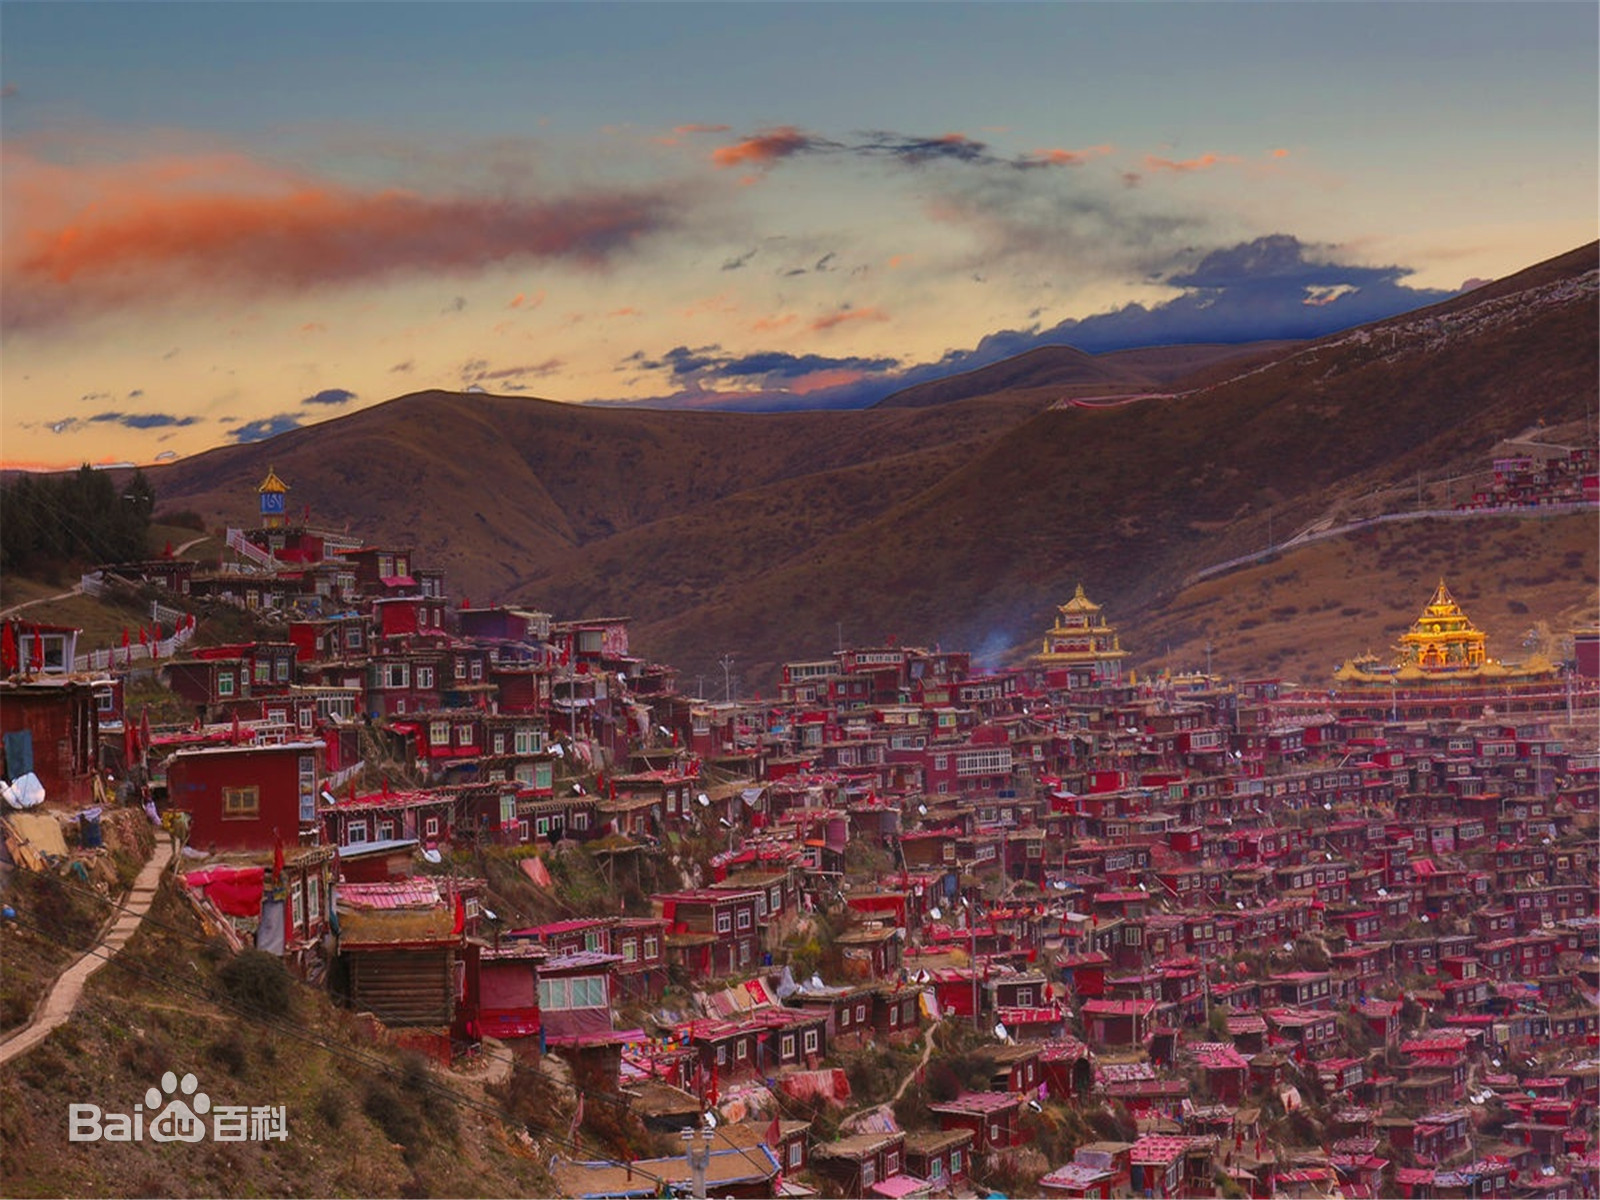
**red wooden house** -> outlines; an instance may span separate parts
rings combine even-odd
[[[506,943],[494,948],[480,951],[479,974],[478,1022],[483,1034],[505,1040],[531,1039],[529,1044],[536,1047],[542,1027],[539,1004],[539,969],[548,956],[546,947],[529,943]]]
[[[292,742],[280,744],[187,749],[176,751],[167,760],[167,805],[190,815],[189,843],[197,848],[242,849],[272,848],[275,844],[295,845],[303,839],[317,840],[319,836],[317,812],[323,748],[320,742]]]
[[[681,964],[692,980],[719,978],[750,970],[759,960],[761,933],[757,919],[758,891],[726,892],[710,889],[701,889],[652,896],[668,926],[666,942],[669,963]]]
[[[970,1129],[975,1135],[973,1151],[981,1155],[1011,1148],[1021,1143],[1020,1113],[1022,1101],[1020,1097],[1008,1092],[966,1092],[949,1101],[928,1104],[928,1111],[937,1116],[943,1129]]]
[[[42,678],[24,682],[0,681],[0,709],[3,713],[5,777],[12,781],[31,772],[44,787],[46,799],[73,806],[93,803],[95,774],[99,764],[99,720],[97,699],[92,684],[62,679]]]

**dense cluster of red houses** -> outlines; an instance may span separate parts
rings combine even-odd
[[[1600,753],[1558,735],[1564,711],[1393,719],[1381,699],[1286,705],[1277,681],[1123,677],[1120,641],[1080,590],[1036,658],[1017,669],[977,670],[968,653],[883,644],[786,665],[777,700],[711,702],[682,694],[672,670],[631,654],[625,618],[559,621],[521,608],[456,604],[411,555],[272,522],[229,543],[253,548],[244,567],[169,580],[178,597],[227,596],[282,615],[274,639],[195,649],[158,667],[194,721],[152,729],[123,711],[118,673],[85,682],[59,671],[7,683],[7,778],[16,719],[41,743],[58,718],[116,732],[82,737],[84,764],[29,763],[62,798],[107,764],[147,786],[160,809],[182,814],[187,894],[227,937],[271,949],[406,1041],[441,1055],[493,1036],[529,1055],[559,1051],[658,1128],[699,1128],[706,1110],[721,1113],[708,1170],[717,1195],[961,1195],[1029,1145],[1044,1104],[1098,1105],[1127,1121],[1128,1138],[1087,1142],[1037,1180],[1045,1196],[1583,1196],[1600,1187],[1600,894],[1594,838]],[[578,845],[599,862],[711,846],[683,887],[651,896],[649,911],[586,914],[520,928],[496,915],[485,881],[451,874],[453,848],[493,847],[546,887],[556,847]],[[907,1130],[884,1108],[857,1112],[828,1140],[795,1115],[851,1100],[839,1055],[918,1039],[937,1021],[976,1025],[987,1037],[992,1075],[929,1099],[925,1122]],[[685,1160],[624,1164],[575,1156],[555,1172],[569,1195],[651,1195]],[[128,577],[166,580],[170,569],[123,564]],[[829,953],[794,959],[800,930]]]

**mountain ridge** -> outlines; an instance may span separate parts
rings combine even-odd
[[[1303,344],[1192,355],[1167,347],[1164,379],[1151,374],[1153,353],[1108,364],[1051,348],[916,390],[909,401],[860,410],[759,414],[618,409],[465,393],[419,392],[254,446],[226,448],[148,472],[165,508],[197,508],[209,521],[250,523],[255,484],[271,464],[291,485],[290,512],[310,501],[313,524],[348,522],[375,540],[414,547],[419,562],[445,568],[453,594],[519,602],[571,617],[601,611],[631,613],[638,651],[687,669],[737,651],[753,679],[770,678],[777,662],[833,645],[842,624],[861,636],[1017,647],[1079,581],[1132,620],[1157,612],[1186,574],[1328,517],[1351,512],[1406,483],[1483,470],[1494,443],[1544,418],[1554,425],[1586,418],[1597,394],[1593,244],[1435,306]],[[1062,370],[1090,368],[1089,388],[1109,378],[1158,384],[1153,398],[1096,408],[1072,407]],[[1187,375],[1174,363],[1206,359]]]

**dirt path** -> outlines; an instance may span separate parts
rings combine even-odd
[[[40,1043],[54,1030],[70,1018],[89,978],[128,942],[151,906],[162,874],[173,860],[173,843],[165,834],[158,834],[156,849],[137,877],[118,916],[97,942],[63,972],[29,1022],[0,1043],[0,1065],[7,1063]]]
[[[925,1068],[931,1057],[934,1047],[934,1032],[937,1026],[930,1023],[925,1031],[924,1038],[925,1044],[923,1053],[917,1066],[903,1078],[890,1103],[899,1101],[909,1085]]]
[[[0,610],[0,618],[8,617],[27,608],[35,605],[65,600],[81,594],[82,588],[80,583],[63,592],[53,595],[40,597]]]

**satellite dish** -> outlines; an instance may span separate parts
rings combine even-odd
[[[1037,1100],[1031,1100],[1028,1102],[1031,1109],[1036,1112],[1042,1112],[1042,1107]]]
[[[498,919],[497,914],[493,911],[486,908],[483,911],[483,916],[490,921],[497,921]]]
[[[703,792],[698,794],[697,799],[699,804],[703,807],[709,807],[710,803],[710,799],[706,793]]]
[[[552,743],[549,748],[551,753],[558,758],[564,758],[564,749],[560,743]]]
[[[671,736],[671,731],[666,727],[658,724],[657,729],[662,736]]]
[[[423,857],[427,862],[437,865],[442,861],[442,856],[437,849],[426,848],[421,851]]]
[[[726,828],[732,828],[734,823],[725,817],[719,817],[719,821],[722,826]]]
[[[1241,900],[1236,900],[1236,908],[1239,910],[1243,910],[1245,906]]]
[[[1292,952],[1293,948],[1293,944],[1290,942],[1284,942],[1282,948],[1284,952]]]
[[[707,1127],[713,1130],[717,1128],[718,1121],[713,1111],[708,1110],[704,1114],[704,1120]]]
[[[1428,914],[1422,914],[1420,919],[1423,923],[1427,923],[1430,919]]]
[[[942,918],[942,911],[938,906],[934,906],[930,911],[929,916],[936,921]]]
[[[918,804],[918,811],[919,815],[925,815],[927,811],[926,806],[922,804]]]
[[[994,1028],[995,1036],[1002,1041],[1007,1038],[1007,1031],[1003,1022],[997,1022]]]
[[[1387,889],[1383,887],[1379,887],[1376,894],[1380,897],[1387,897],[1388,895]]]
[[[573,787],[573,791],[575,794],[582,795],[586,793],[583,787],[580,783],[574,782]]]
[[[325,789],[321,793],[321,798],[327,803],[331,805],[337,804],[337,799],[332,793]]]
[[[1333,806],[1330,801],[1325,801],[1323,805],[1325,810],[1331,811]]]

